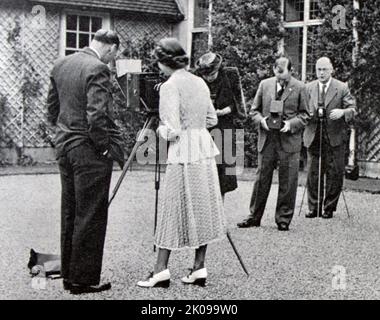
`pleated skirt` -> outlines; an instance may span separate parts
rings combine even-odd
[[[163,191],[159,198],[159,208],[155,240],[156,247],[172,250],[177,250],[185,248],[196,248],[224,238],[226,234],[226,223],[220,189],[217,169],[214,157],[191,163],[183,164],[168,164],[164,180]]]

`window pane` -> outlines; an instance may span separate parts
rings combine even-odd
[[[287,22],[300,21],[304,20],[304,0],[285,0],[284,20]]]
[[[320,5],[320,0],[310,0],[310,19],[321,19],[322,15]]]
[[[77,15],[67,15],[66,20],[66,29],[69,30],[77,30]]]
[[[200,32],[196,33],[192,33],[192,48],[191,61],[191,65],[194,66],[194,64],[199,57],[208,51],[208,33],[206,32]]]
[[[194,5],[194,27],[206,27],[208,26],[209,6],[209,0],[195,0]]]
[[[86,16],[80,16],[79,25],[79,30],[82,31],[90,31],[90,17]]]
[[[77,51],[71,50],[66,50],[65,53],[66,56],[70,55],[76,52]]]
[[[92,32],[96,32],[98,30],[102,28],[102,18],[97,17],[93,17],[91,18],[92,22],[92,26],[91,30]]]
[[[286,53],[289,55],[292,61],[294,72],[295,77],[301,80],[302,72],[302,53],[303,31],[303,27],[299,28],[286,28],[286,35],[284,41],[285,41],[284,45]]]
[[[69,48],[74,48],[78,47],[76,45],[76,35],[75,33],[67,32],[66,37],[66,47]]]
[[[79,48],[85,48],[83,47],[89,46],[89,41],[90,35],[88,34],[80,34],[79,37]]]

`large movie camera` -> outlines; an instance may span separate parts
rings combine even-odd
[[[136,72],[138,73],[127,73],[123,76],[117,77],[117,81],[120,88],[126,100],[127,107],[136,110],[143,110],[149,113],[158,113],[159,105],[159,86],[166,80],[158,73]]]

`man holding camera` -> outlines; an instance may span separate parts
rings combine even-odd
[[[255,124],[259,126],[258,151],[258,169],[250,206],[250,215],[242,222],[237,224],[239,228],[259,227],[263,215],[267,199],[271,188],[273,172],[279,161],[279,189],[277,201],[275,220],[280,231],[287,231],[294,212],[298,180],[299,160],[302,141],[302,130],[310,118],[306,93],[305,85],[291,76],[291,62],[288,57],[282,56],[275,60],[273,69],[275,76],[261,82],[257,91],[250,114]]]
[[[323,213],[319,215],[326,219],[332,218],[337,206],[338,201],[343,185],[343,178],[345,166],[345,143],[347,139],[347,123],[356,115],[356,108],[354,100],[349,91],[348,86],[344,83],[332,78],[333,67],[331,61],[326,57],[321,57],[316,64],[316,73],[318,79],[312,82],[307,85],[307,90],[312,117],[304,132],[304,142],[305,146],[308,150],[308,177],[307,182],[309,211],[306,215],[306,218],[313,218],[323,211]],[[324,190],[324,181],[326,180],[325,193]],[[319,188],[318,181],[320,182]]]

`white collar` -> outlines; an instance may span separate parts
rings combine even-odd
[[[277,87],[277,91],[280,91],[282,88],[282,86],[281,86],[279,81],[276,80]],[[288,86],[290,82],[290,77],[289,79],[285,84],[284,90],[287,86]]]
[[[330,78],[326,84],[325,83],[326,87],[326,93],[327,91],[328,90],[332,80],[332,77],[330,77]],[[323,85],[325,84],[323,84],[319,81],[318,80],[319,86],[319,90],[322,91]]]
[[[100,61],[101,59],[101,57],[99,52],[94,48],[89,47],[89,49],[93,51],[94,53],[95,51],[95,53],[99,59]]]

